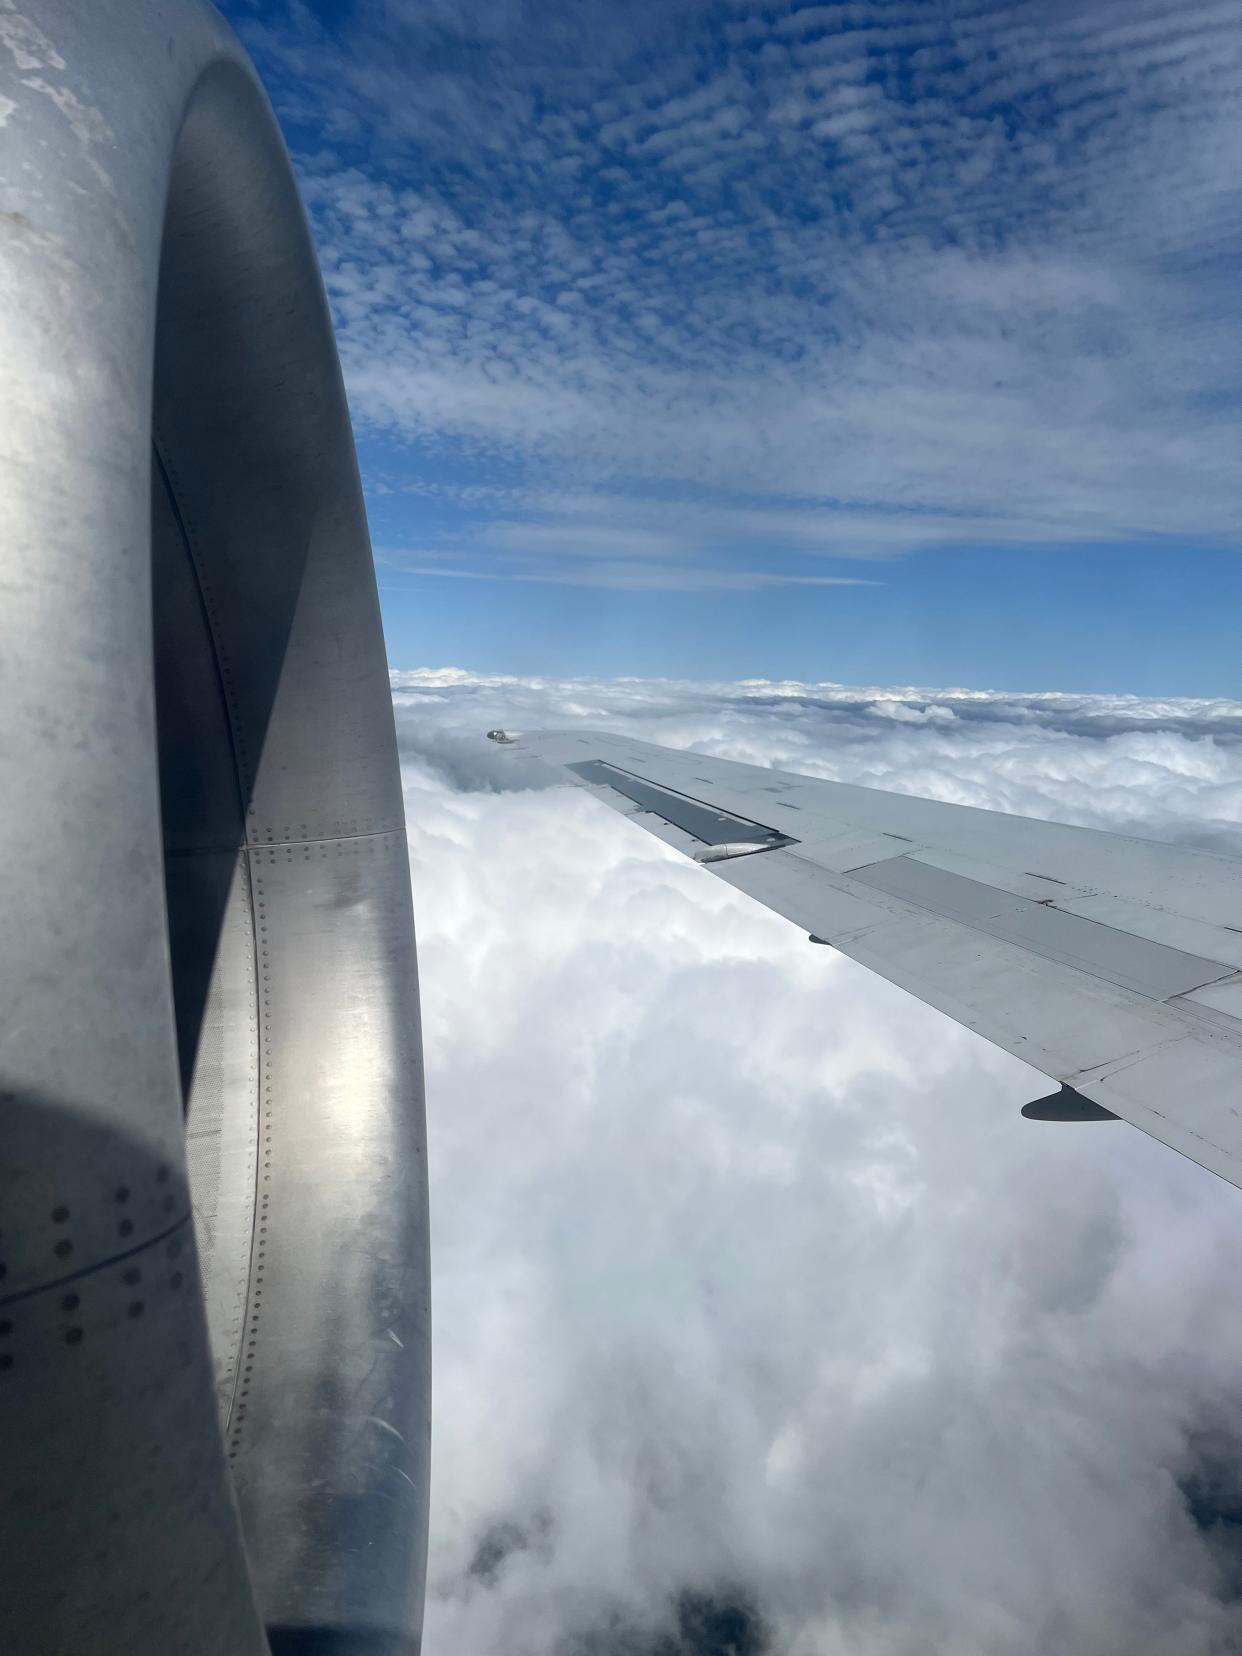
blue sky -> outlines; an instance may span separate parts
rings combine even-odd
[[[868,0],[846,5],[518,0],[229,0],[225,7],[264,74],[294,156],[329,287],[357,432],[393,666],[455,662],[485,671],[745,676],[1207,694],[1242,692],[1236,637],[1242,609],[1242,305],[1242,13],[1237,5],[1114,0],[1009,5]]]

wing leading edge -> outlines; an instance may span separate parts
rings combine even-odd
[[[775,771],[589,731],[548,731],[504,739],[505,747],[537,757],[746,894],[1060,1082],[1064,1092],[1029,1108],[1038,1119],[1093,1120],[1121,1117],[1242,1188],[1242,859]]]

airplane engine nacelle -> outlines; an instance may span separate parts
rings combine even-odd
[[[5,405],[0,424],[0,1527],[0,1647],[16,1656],[235,1656],[271,1652],[416,1653],[421,1623],[428,1489],[429,1373],[426,1176],[416,970],[401,789],[372,559],[332,329],[308,232],[277,127],[245,53],[203,0],[30,0],[5,14],[0,100],[0,308]]]

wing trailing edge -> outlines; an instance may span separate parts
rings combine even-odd
[[[558,767],[564,777],[804,930],[813,942],[831,945],[1056,1080],[1061,1089],[1028,1105],[1022,1113],[1033,1120],[1126,1120],[1236,1185],[1242,1186],[1242,860],[1151,841],[812,778],[661,747],[608,733],[577,730],[507,736],[505,745]]]

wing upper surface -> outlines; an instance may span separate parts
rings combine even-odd
[[[562,769],[566,776],[756,900],[1034,1066],[1242,1187],[1242,860],[1141,839],[786,773],[588,731],[528,733],[511,745]]]

